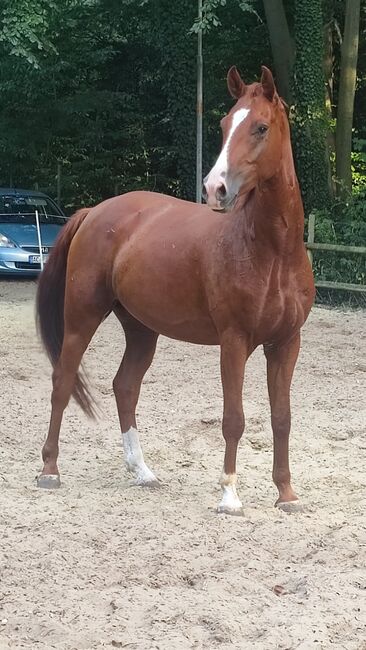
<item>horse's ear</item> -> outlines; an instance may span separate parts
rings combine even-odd
[[[238,99],[244,95],[246,90],[246,85],[242,79],[236,67],[237,66],[232,66],[229,70],[227,76],[227,83],[228,89],[230,94],[233,98]]]
[[[276,89],[272,73],[266,66],[261,66],[262,74],[261,79],[261,83],[264,95],[268,100],[272,102],[274,97],[276,94]]]

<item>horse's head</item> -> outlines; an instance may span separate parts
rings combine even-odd
[[[285,110],[276,90],[272,74],[268,68],[262,66],[261,82],[249,85],[245,84],[235,66],[228,71],[227,80],[229,92],[237,101],[233,108],[221,121],[223,136],[223,148],[214,166],[204,180],[203,195],[210,207],[217,210],[230,209],[238,196],[246,194],[256,187],[259,183],[269,179],[278,171],[282,155],[281,140],[285,137],[284,126],[287,121]]]

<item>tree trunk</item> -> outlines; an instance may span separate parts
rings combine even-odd
[[[334,15],[335,8],[334,4],[334,0],[323,0],[324,39],[324,51],[323,66],[325,79],[326,99],[326,109],[329,126],[333,118],[334,102],[334,60],[333,37],[335,16]],[[327,134],[328,159],[335,158],[335,131],[328,127]],[[328,180],[329,192],[334,200],[335,189],[333,181],[332,167],[329,163],[328,176]]]
[[[297,0],[295,6],[295,29],[296,57],[294,67],[294,109],[292,130],[296,164],[306,215],[310,213],[312,209],[328,207],[330,202],[330,198],[328,181],[330,164],[327,143],[327,127],[328,123],[326,113],[323,62],[324,49],[322,5],[321,0]]]
[[[294,61],[294,46],[290,34],[282,0],[263,0],[264,7],[269,35],[276,73],[276,83],[280,94],[288,104],[292,104],[291,78]]]
[[[360,11],[360,0],[346,0],[344,35],[341,50],[341,66],[337,117],[336,136],[336,173],[339,184],[339,195],[346,195],[351,192],[352,188],[351,154],[352,146],[352,132],[354,101],[356,81],[356,71],[358,51]]]

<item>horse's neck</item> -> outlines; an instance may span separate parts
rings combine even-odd
[[[300,248],[303,244],[304,220],[302,203],[300,191],[295,172],[290,143],[286,141],[283,147],[283,153],[280,167],[277,173],[270,179],[260,184],[253,192],[245,207],[246,216],[251,224],[251,234],[253,245],[262,249],[266,248],[268,254],[272,250],[275,256],[287,256]]]

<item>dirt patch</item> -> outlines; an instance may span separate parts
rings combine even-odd
[[[47,430],[50,407],[50,368],[37,339],[34,324],[35,282],[0,282],[1,490],[0,649],[85,650],[121,648],[144,650],[235,648],[247,650],[281,648],[362,650],[366,648],[366,371],[366,312],[347,312],[315,308],[304,329],[302,349],[293,384],[293,426],[291,454],[294,485],[306,508],[303,514],[286,515],[273,508],[276,493],[271,481],[272,448],[263,354],[259,349],[248,362],[245,389],[246,431],[239,454],[239,493],[244,504],[244,518],[219,517],[214,510],[220,496],[218,481],[223,459],[220,420],[222,405],[218,349],[178,343],[161,338],[155,359],[144,384],[137,412],[146,459],[164,484],[160,490],[148,491],[131,486],[123,465],[117,416],[111,385],[123,351],[123,338],[118,322],[111,316],[98,331],[86,356],[86,364],[103,417],[97,422],[87,420],[74,404],[70,405],[62,429],[60,455],[62,486],[57,492],[38,491],[34,478],[41,468],[40,451]]]

